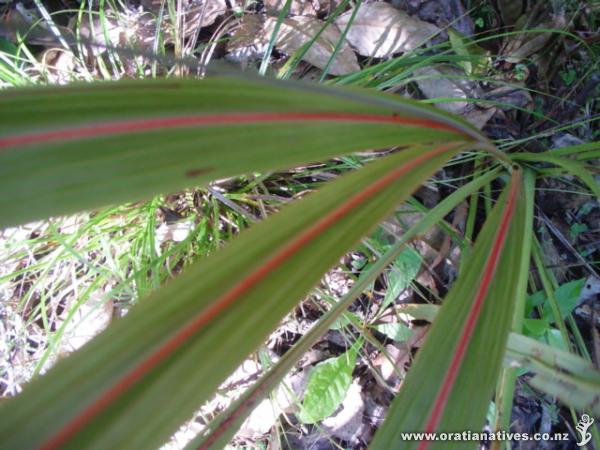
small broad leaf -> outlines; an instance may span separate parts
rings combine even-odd
[[[547,320],[543,319],[524,319],[523,323],[525,335],[534,337],[538,337],[543,336],[545,332],[550,328],[550,324]]]
[[[399,296],[401,292],[409,286],[411,281],[417,276],[421,265],[421,257],[417,252],[410,248],[408,248],[397,258],[388,274],[388,287],[383,301],[382,310]]]
[[[326,23],[316,18],[304,16],[295,16],[283,20],[277,35],[276,46],[285,53],[291,54],[310,41],[321,29]],[[318,68],[324,69],[332,55],[337,43],[341,38],[341,34],[335,25],[331,23],[323,32],[304,55],[302,59]],[[329,68],[329,73],[333,75],[346,75],[360,70],[356,56],[345,42],[341,47]],[[277,20],[273,18],[267,18],[264,30],[267,35],[273,33]]]
[[[387,336],[397,342],[403,342],[409,339],[413,335],[413,331],[409,327],[402,323],[385,323],[383,324],[375,325],[373,328]]]
[[[342,402],[352,381],[352,371],[354,367],[358,350],[363,343],[358,340],[347,352],[337,357],[329,359],[318,364],[311,373],[306,391],[304,397],[300,412],[297,416],[301,422],[309,424],[316,423],[332,415]]]
[[[579,302],[582,290],[585,284],[586,279],[583,278],[565,283],[558,287],[554,293],[557,300],[560,313],[563,320],[576,307]],[[554,318],[549,300],[542,289],[541,290],[529,296],[527,300],[526,309],[526,317],[531,314],[536,306],[541,306],[543,310],[543,318],[550,323],[554,323]]]
[[[401,304],[396,307],[396,311],[400,314],[406,314],[411,318],[415,320],[424,320],[432,323],[439,309],[439,305],[429,304]]]
[[[525,317],[529,317],[533,312],[535,307],[542,305],[544,303],[545,297],[543,290],[537,292],[528,296],[526,300],[525,309]]]
[[[585,283],[585,279],[581,278],[564,284],[560,286],[556,289],[555,294],[557,300],[560,313],[563,319],[577,306],[581,291]],[[544,318],[548,319],[549,321],[554,322],[554,318],[550,307],[549,300],[546,299],[543,306],[544,314]]]
[[[459,63],[468,75],[475,74],[481,74],[487,69],[490,63],[490,59],[487,51],[478,45],[470,38],[450,28],[449,27],[448,32],[451,45],[456,54],[465,57],[465,61],[460,61]]]
[[[413,17],[402,11],[396,9],[391,5],[382,1],[361,5],[346,36],[349,43],[363,56],[380,57],[386,57],[399,52],[408,52],[423,44],[430,38],[440,31],[436,26]],[[352,11],[348,11],[337,18],[335,22],[340,29],[345,29],[352,15]]]

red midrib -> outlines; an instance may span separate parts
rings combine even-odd
[[[126,120],[110,123],[87,125],[64,129],[45,131],[40,131],[17,135],[0,137],[0,150],[20,146],[41,143],[115,135],[148,131],[214,125],[237,125],[242,124],[297,121],[302,122],[351,122],[393,124],[407,126],[416,126],[431,129],[450,131],[460,134],[457,130],[449,125],[426,119],[401,117],[396,115],[387,115],[335,112],[312,113],[297,112],[293,113],[241,113],[223,114],[191,115],[171,117]]]
[[[446,406],[448,399],[457,377],[462,362],[479,317],[482,307],[495,273],[507,235],[511,220],[514,213],[516,201],[520,188],[520,171],[516,170],[513,174],[510,189],[497,234],[483,271],[483,277],[477,291],[456,349],[437,396],[425,427],[425,433],[431,433],[435,432]],[[423,439],[418,446],[417,450],[426,450],[431,442]]]
[[[62,428],[43,443],[39,450],[57,450],[144,376],[215,317],[231,305],[238,298],[264,279],[267,275],[304,247],[308,243],[351,212],[355,208],[376,194],[403,175],[415,169],[428,160],[456,148],[458,144],[454,143],[440,146],[413,158],[402,166],[394,169],[362,191],[351,197],[337,208],[304,231],[278,251],[253,272],[199,313],[162,344],[150,355],[118,380],[90,404],[78,415],[65,424]]]

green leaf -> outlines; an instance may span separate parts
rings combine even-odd
[[[318,364],[311,372],[300,410],[297,416],[300,421],[307,424],[314,424],[332,415],[342,402],[352,382],[352,375],[358,351],[362,345],[362,341],[357,341],[348,351],[337,357],[329,359]]]
[[[585,278],[580,279],[562,284],[556,289],[555,294],[558,304],[560,314],[563,319],[574,310],[577,305],[578,304],[581,292],[585,283]],[[543,317],[550,322],[554,322],[554,317],[548,299],[545,299],[543,306]]]
[[[367,164],[363,169],[338,178],[319,191],[285,207],[282,211],[244,232],[221,250],[189,267],[184,273],[151,295],[80,351],[61,361],[43,377],[34,381],[17,397],[0,405],[0,442],[8,448],[30,449],[42,447],[46,449],[116,448],[145,449],[160,446],[173,433],[249,354],[257,348],[280,321],[342,255],[442,164],[461,149],[443,146],[434,148],[411,148]],[[132,429],[145,429],[144,433],[131,433]]]
[[[534,237],[533,225],[534,221],[535,187],[535,173],[528,169],[524,171],[522,195],[524,199],[523,237],[520,260],[512,270],[519,273],[515,285],[515,306],[513,314],[512,330],[521,333],[524,327],[523,323],[526,316],[525,311],[527,307],[527,290]],[[508,430],[510,426],[513,407],[513,401],[517,377],[521,375],[523,369],[519,370],[506,366],[502,371],[497,387],[494,400],[496,414],[490,424],[493,431]]]
[[[513,316],[518,272],[513,269],[520,263],[525,231],[525,202],[522,195],[522,175],[518,169],[513,174],[510,185],[501,196],[479,235],[470,257],[444,302],[429,332],[424,346],[420,349],[412,366],[403,382],[399,393],[393,402],[385,422],[379,430],[370,446],[372,450],[386,450],[392,448],[415,449],[420,443],[403,441],[401,433],[408,431],[440,432],[482,429],[499,372]],[[464,442],[429,442],[428,448],[475,448],[476,442],[466,446]]]
[[[535,337],[542,337],[550,327],[549,321],[544,319],[524,319],[523,324],[525,335]]]
[[[464,68],[466,75],[480,75],[487,69],[490,63],[489,55],[487,51],[478,45],[470,38],[456,31],[452,27],[448,27],[448,34],[452,48],[457,55],[465,57],[465,59],[457,63]]]
[[[424,320],[432,323],[437,314],[439,309],[439,305],[427,304],[402,304],[397,306],[397,312],[401,314],[406,314],[410,316],[416,320]]]
[[[395,301],[398,297],[410,284],[417,275],[421,265],[421,257],[416,251],[411,248],[407,248],[394,262],[387,275],[388,285],[385,296],[382,303],[382,310]]]
[[[575,223],[571,225],[569,232],[570,237],[573,242],[577,239],[580,234],[583,233],[587,232],[589,230],[587,224]]]
[[[561,333],[559,329],[549,328],[544,335],[544,336],[548,344],[552,347],[567,351],[569,350],[565,342]]]
[[[403,342],[409,339],[413,335],[413,331],[409,327],[404,324],[400,323],[386,323],[373,326],[373,328],[380,332],[384,334],[395,341],[399,342]]]
[[[596,416],[600,415],[600,403],[597,396],[600,391],[600,371],[590,362],[585,360],[581,357],[515,333],[511,333],[508,341],[505,365],[512,367],[521,367],[536,374],[529,382],[535,388],[559,399],[568,406],[580,410],[589,411]]]
[[[442,221],[445,216],[466,198],[476,192],[487,183],[496,178],[500,170],[496,168],[476,178],[471,182],[460,188],[444,199],[432,210],[424,214],[423,219],[409,228],[389,250],[368,269],[363,271],[348,293],[327,312],[274,366],[254,384],[242,394],[241,398],[209,424],[206,435],[200,435],[187,446],[186,450],[212,450],[224,448],[231,439],[236,431],[255,406],[259,402],[280,383],[285,374],[289,372],[301,357],[336,320],[361,293],[368,289],[375,279],[395,260],[405,247],[414,237],[424,233],[434,225]],[[435,314],[437,305],[423,305],[435,307],[431,314]]]
[[[535,307],[542,305],[546,299],[543,289],[535,293],[528,296],[526,300],[525,309],[525,317],[530,317],[533,312]]]
[[[315,86],[302,83],[278,82],[227,77],[216,77],[203,80],[130,80],[117,82],[21,89],[0,92],[0,184],[3,194],[0,198],[0,227],[113,203],[136,200],[240,174],[284,169],[368,148],[376,149],[417,143],[472,141],[474,136],[484,142],[485,138],[463,121],[415,102],[387,94]]]
[[[581,291],[585,283],[585,279],[581,278],[560,285],[554,292],[556,298],[558,303],[558,307],[560,314],[563,319],[572,312],[579,302]],[[531,315],[535,307],[542,307],[543,313],[543,319],[552,324],[555,320],[550,303],[543,290],[541,290],[528,297],[526,305],[526,318]]]
[[[576,175],[580,180],[584,182],[592,193],[600,200],[600,186],[597,182],[592,173],[582,162],[568,158],[555,156],[556,154],[561,152],[560,150],[556,151],[552,150],[547,152],[531,154],[531,153],[516,154],[513,160],[524,161],[533,161],[553,164],[560,167],[570,174]],[[567,155],[572,151],[576,151],[579,146],[574,146],[563,149]],[[590,147],[597,146],[597,143],[593,143]]]

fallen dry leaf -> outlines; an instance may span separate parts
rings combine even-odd
[[[355,18],[346,36],[347,41],[363,56],[378,57],[386,57],[399,52],[408,52],[420,46],[440,31],[436,26],[413,17],[402,11],[396,9],[388,3],[378,2],[360,6]],[[348,11],[338,17],[335,21],[336,25],[342,30],[346,27],[352,15],[352,11]]]
[[[238,431],[237,436],[246,438],[255,439],[259,438],[267,434],[276,423],[281,411],[278,405],[269,398],[266,398],[257,405],[249,416],[244,422]]]
[[[186,28],[196,31],[196,29],[212,25],[218,17],[224,14],[227,10],[227,5],[225,0],[204,0],[202,1],[190,1],[184,19],[187,23]]]
[[[294,15],[313,16],[317,16],[317,10],[312,0],[292,0],[289,11],[289,14]],[[265,6],[267,14],[276,15],[282,10],[283,10],[286,4],[286,0],[265,0]]]
[[[472,110],[468,111],[463,114],[463,118],[479,129],[483,129],[487,123],[497,112],[497,108],[493,107],[489,108],[481,108],[477,107]]]
[[[324,26],[325,22],[311,17],[297,16],[285,19],[281,24],[276,41],[276,46],[286,54],[292,54],[302,46],[311,40],[319,31]],[[340,32],[334,24],[327,27],[301,59],[321,69],[325,67],[330,58],[337,43],[341,37]],[[345,41],[329,68],[329,73],[333,75],[344,75],[360,70],[356,56]],[[273,18],[267,18],[263,32],[269,36],[273,33],[277,20]]]
[[[386,353],[379,353],[373,361],[373,365],[380,370],[384,380],[396,390],[399,388],[400,378],[398,375],[404,375],[406,372],[406,365],[411,362],[413,348],[420,348],[423,343],[430,325],[423,325],[425,326],[413,327],[413,334],[407,341],[395,344],[390,344],[385,346]]]
[[[238,26],[232,34],[227,44],[227,50],[226,59],[233,61],[239,64],[244,68],[252,61],[259,61],[264,53],[268,43],[268,36],[265,36],[262,30],[264,26],[264,19],[262,16],[249,14],[241,18]]]
[[[185,221],[180,221],[172,224],[162,223],[156,230],[156,235],[155,242],[157,250],[160,254],[160,246],[166,241],[180,242],[184,241],[195,227],[194,221],[190,220]]]
[[[333,415],[323,420],[322,425],[324,430],[336,438],[355,445],[365,440],[365,436],[368,432],[367,428],[363,423],[363,417],[365,410],[365,405],[362,394],[362,388],[356,378],[350,386],[339,410]]]
[[[553,32],[536,33],[530,32],[530,29],[525,28],[522,33],[508,36],[506,44],[502,52],[503,58],[510,63],[517,63],[535,54],[547,45],[551,38],[557,35]],[[563,29],[566,24],[566,19],[563,15],[552,16],[551,20],[545,21],[538,24],[530,28],[543,29]]]
[[[441,102],[434,104],[438,107],[450,112],[459,114],[465,111],[469,104],[467,101],[459,101],[462,99],[473,98],[477,98],[477,85],[465,77],[464,73],[452,67],[446,66],[440,66],[436,67],[425,67],[415,70],[414,73],[418,87],[425,96],[432,99],[439,98],[449,98],[458,100],[451,102]]]
[[[521,15],[523,11],[523,1],[507,0],[498,0],[498,9],[501,15],[503,21],[506,26],[511,26],[515,24]]]
[[[113,304],[112,300],[105,300],[99,295],[90,298],[78,307],[67,324],[63,333],[63,337],[60,343],[61,347],[59,351],[63,354],[70,353],[80,348],[91,339],[106,328],[112,320],[113,314]]]
[[[455,30],[467,36],[472,36],[474,32],[474,23],[461,0],[450,0],[438,1],[440,0],[426,1],[420,0],[416,2],[412,2],[412,8],[404,8],[402,5],[401,8],[406,10],[410,14],[416,15],[421,19],[427,22],[433,23],[439,27],[445,29],[450,26]]]
[[[492,101],[498,102],[498,107],[508,111],[512,109],[510,105],[515,106],[520,108],[533,109],[534,102],[530,92],[528,91],[526,86],[522,84],[517,84],[513,82],[510,86],[501,86],[486,93],[485,98]]]
[[[274,389],[272,395],[264,399],[256,406],[237,432],[236,436],[252,439],[257,439],[267,434],[276,423],[281,413],[286,412],[292,412],[296,411],[298,400],[302,395],[305,390],[308,383],[309,375],[310,370],[298,372],[292,375],[288,374],[277,388]]]
[[[456,101],[447,101],[435,103],[435,106],[450,112],[461,115],[468,121],[479,129],[482,129],[497,111],[497,108],[487,104],[478,104],[467,101],[460,101],[461,98],[465,100],[483,97],[479,84],[467,78],[464,73],[457,69],[449,66],[439,66],[435,68],[431,67],[420,68],[414,71],[414,75],[417,77],[417,84],[422,93],[428,98],[447,98],[456,99]]]
[[[213,24],[219,16],[223,15],[227,10],[227,5],[225,0],[183,0],[182,5],[182,19],[184,23],[184,28],[186,36],[197,32],[199,28],[209,26]],[[144,9],[153,13],[157,14],[160,9],[163,0],[142,0],[141,4]]]
[[[311,16],[315,17],[323,15],[327,15],[334,10],[341,2],[341,0],[292,0],[292,1],[288,15],[296,16],[295,15]],[[266,11],[268,15],[276,16],[285,6],[287,0],[265,0]]]

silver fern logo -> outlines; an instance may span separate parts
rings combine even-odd
[[[575,427],[581,436],[581,440],[577,444],[580,448],[586,444],[590,441],[592,437],[591,433],[587,431],[594,421],[594,419],[587,414],[583,414],[579,422]]]

